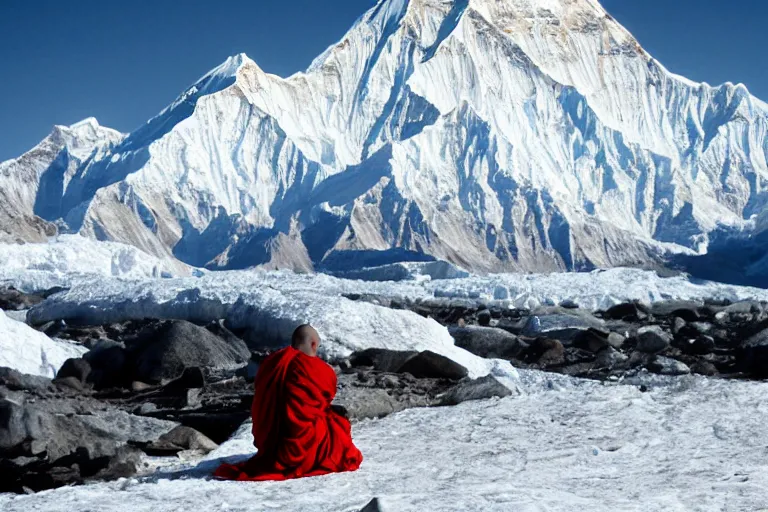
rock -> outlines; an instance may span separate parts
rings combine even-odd
[[[579,348],[595,353],[607,347],[620,348],[626,339],[622,336],[614,332],[607,333],[601,330],[595,329],[589,329],[579,334],[573,341],[573,346]]]
[[[395,388],[399,386],[399,378],[395,375],[387,374],[383,374],[376,379],[376,383],[378,387],[385,388]]]
[[[562,308],[569,309],[579,309],[579,305],[574,301],[571,299],[567,299],[563,301],[558,305]]]
[[[334,403],[343,407],[348,411],[349,418],[354,419],[366,419],[381,418],[405,408],[393,397],[388,394],[386,390],[378,389],[369,389],[349,386],[340,390],[337,395]],[[430,405],[425,399],[423,406]]]
[[[135,460],[129,453],[128,445],[133,442],[149,442],[173,428],[174,423],[144,417],[134,416],[105,404],[81,397],[77,399],[42,399],[28,400],[20,395],[11,400],[0,398],[0,460],[15,458],[17,462],[12,475],[6,475],[0,468],[0,491],[20,492],[24,486],[37,490],[78,482],[96,475],[100,478],[126,474],[132,470],[130,463]]]
[[[706,322],[702,322],[693,322],[688,325],[695,331],[700,334],[705,334],[709,333],[712,329],[712,325]]]
[[[598,368],[607,368],[611,369],[627,362],[629,357],[610,346],[608,346],[597,353],[595,364]]]
[[[489,326],[492,318],[492,315],[490,311],[485,308],[477,313],[477,321],[480,326]]]
[[[613,306],[602,314],[606,318],[615,320],[636,321],[642,321],[648,318],[649,314],[649,309],[643,304],[636,302],[631,302],[629,303],[624,303]]]
[[[133,412],[133,414],[140,415],[149,415],[157,411],[158,411],[158,406],[151,402],[145,402],[138,406]]]
[[[362,508],[361,508],[359,512],[391,512],[393,509],[386,507],[382,503],[379,498],[374,498],[369,502]]]
[[[33,306],[40,303],[44,300],[44,296],[33,294],[25,294],[13,288],[0,288],[0,309],[7,311],[14,311],[30,309]]]
[[[708,361],[704,360],[698,360],[691,365],[691,373],[707,376],[715,376],[719,374],[716,366],[712,363]]]
[[[0,367],[0,384],[13,391],[27,391],[42,392],[52,390],[51,380],[45,377],[32,375],[23,374],[14,369],[4,367]]]
[[[118,448],[115,454],[110,457],[106,467],[100,470],[93,476],[87,480],[109,481],[134,476],[138,471],[141,465],[141,452],[137,449],[131,446],[126,445]]]
[[[689,367],[683,363],[674,359],[661,356],[656,356],[648,366],[649,371],[662,375],[676,376],[689,374],[691,371]]]
[[[96,390],[116,387],[123,387],[133,380],[133,376],[128,365],[128,358],[127,353],[123,345],[109,340],[100,340],[93,345],[90,351],[82,357],[90,364],[91,370],[88,381]]]
[[[751,315],[759,313],[764,309],[762,305],[757,301],[742,301],[726,306],[723,311],[727,314],[731,315],[736,314],[742,314]]]
[[[563,345],[560,341],[546,338],[535,338],[530,344],[523,354],[524,360],[529,363],[534,363],[540,366],[546,366],[560,364],[564,362],[565,349]]]
[[[529,317],[522,332],[524,336],[533,337],[544,336],[548,338],[559,340],[567,344],[571,342],[584,331],[591,329],[605,330],[605,322],[582,310],[570,310],[554,307],[556,308],[541,308],[533,315]]]
[[[675,317],[672,326],[672,333],[676,335],[685,328],[687,324],[686,323],[683,319],[679,317]]]
[[[716,347],[715,341],[712,337],[704,335],[699,335],[698,337],[686,340],[678,344],[679,348],[686,354],[693,355],[704,355],[712,353]]]
[[[460,380],[468,375],[468,371],[465,367],[442,355],[429,351],[423,351],[409,359],[400,368],[397,373],[409,373],[417,378],[441,378],[455,380]]]
[[[55,381],[71,377],[77,380],[82,384],[86,384],[88,378],[91,372],[91,366],[85,359],[79,358],[71,358],[66,360],[57,373]]]
[[[187,367],[200,367],[231,370],[244,366],[249,362],[251,354],[245,342],[235,337],[226,340],[212,333],[208,330],[186,321],[165,321],[152,324],[142,331],[132,343],[126,345],[133,359],[133,379],[152,383],[175,378],[181,375]]]
[[[693,301],[682,301],[673,300],[654,303],[651,307],[651,313],[657,317],[672,317],[676,316],[681,318],[687,322],[693,322],[699,320],[700,316],[698,310],[704,306],[704,303]]]
[[[656,353],[664,350],[672,343],[672,336],[666,332],[659,326],[646,326],[639,329],[637,335],[637,350],[646,353]]]
[[[162,455],[175,454],[181,451],[190,450],[206,454],[218,448],[218,445],[206,436],[194,429],[184,426],[178,426],[155,441],[148,444],[144,447],[144,451],[150,455]]]
[[[527,316],[522,318],[513,319],[507,318],[502,318],[496,323],[495,328],[502,329],[513,334],[518,335],[522,333],[525,328],[528,321]]]
[[[468,326],[464,328],[454,328],[449,330],[455,341],[455,345],[481,357],[488,358],[494,358],[511,359],[517,357],[521,349],[518,337],[502,329],[491,327]]]
[[[510,396],[513,392],[505,386],[494,377],[488,374],[487,376],[476,379],[466,379],[458,383],[443,395],[440,397],[440,405],[456,405],[466,401]]]
[[[765,329],[750,338],[741,345],[739,352],[739,358],[740,364],[746,372],[750,373],[759,378],[768,378],[768,329]]]
[[[373,367],[375,370],[390,373],[397,373],[406,361],[418,354],[418,351],[401,351],[371,348],[353,353],[349,358],[350,362],[353,367]]]

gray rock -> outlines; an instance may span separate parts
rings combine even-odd
[[[197,367],[226,370],[239,368],[246,365],[252,356],[245,342],[235,337],[226,340],[212,333],[207,329],[185,321],[165,321],[151,325],[142,331],[134,342],[127,346],[134,358],[133,379],[151,383],[175,378],[181,375],[186,368]]]
[[[523,354],[523,357],[526,362],[544,367],[551,365],[555,365],[564,363],[565,349],[562,343],[557,340],[545,338],[535,338],[530,344]]]
[[[512,391],[491,375],[476,379],[466,379],[460,382],[440,397],[440,405],[456,405],[467,401],[474,400],[486,399],[494,397],[504,397],[512,395]]]
[[[450,332],[454,339],[456,346],[463,348],[476,355],[487,358],[498,358],[507,359],[516,358],[520,352],[521,346],[517,337],[505,330],[491,327],[468,326],[463,328],[451,328]]]
[[[695,338],[689,339],[677,345],[684,353],[691,355],[703,355],[712,353],[716,347],[715,341],[712,337],[704,335],[700,335]]]
[[[660,352],[668,348],[672,341],[672,336],[666,332],[659,326],[646,326],[639,329],[637,335],[637,350],[646,353],[655,353]]]
[[[672,333],[676,335],[686,327],[687,323],[683,319],[679,317],[675,317],[675,318],[672,325]]]
[[[579,306],[576,302],[571,299],[566,299],[559,304],[560,307],[567,309],[577,309],[580,307]]]
[[[409,373],[417,378],[440,378],[456,380],[460,380],[468,375],[468,371],[465,367],[442,355],[429,351],[423,351],[418,354],[408,359],[398,371],[398,373]]]
[[[595,329],[590,329],[584,331],[573,340],[573,346],[595,353],[596,353],[607,347],[621,348],[625,341],[624,337],[616,333],[611,332],[607,333],[601,330]]]
[[[757,301],[740,301],[725,307],[724,312],[730,315],[733,314],[754,314],[759,313],[763,310],[763,306]]]
[[[612,368],[624,364],[629,358],[614,348],[609,346],[600,351],[597,355],[595,363],[598,368]]]
[[[478,312],[477,315],[478,324],[482,326],[489,326],[492,318],[492,315],[490,311],[485,309]]]
[[[656,356],[648,366],[648,368],[651,372],[663,375],[676,376],[690,374],[691,372],[690,368],[683,363],[674,359],[661,356]]]
[[[174,454],[183,451],[190,450],[207,454],[219,447],[218,445],[206,436],[194,429],[184,426],[178,426],[169,432],[160,436],[157,440],[150,443],[145,447],[145,451],[151,455]]]
[[[378,371],[393,373],[397,373],[406,361],[419,353],[416,351],[401,351],[371,348],[353,353],[349,358],[350,362],[353,367],[371,367]]]
[[[47,391],[52,389],[51,380],[46,377],[23,374],[14,369],[4,367],[0,367],[0,385],[4,386],[11,390],[18,391],[22,390],[40,392]]]
[[[405,404],[400,402],[388,394],[386,390],[355,387],[349,386],[339,390],[334,403],[343,407],[347,410],[350,419],[382,418],[388,415],[406,408]],[[425,398],[420,406],[427,406],[431,404]]]
[[[71,377],[83,384],[85,384],[91,372],[91,366],[85,359],[79,358],[71,358],[66,360],[57,373],[55,381]]]
[[[746,371],[760,378],[768,378],[768,329],[765,329],[750,338],[742,344],[740,354],[741,364]]]
[[[133,380],[133,376],[128,365],[128,356],[123,344],[108,340],[101,340],[96,342],[88,353],[84,354],[83,358],[90,364],[91,371],[87,381],[90,384],[96,389],[103,389],[115,387],[123,387]]]
[[[651,307],[651,313],[655,316],[670,317],[677,316],[683,319],[687,322],[697,321],[700,317],[698,310],[704,306],[703,302],[691,301],[683,301],[671,300],[654,303]]]
[[[630,302],[616,305],[610,308],[602,314],[606,318],[615,320],[640,321],[647,319],[649,315],[649,309],[644,305],[637,302]]]

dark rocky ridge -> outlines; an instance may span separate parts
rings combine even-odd
[[[726,378],[768,379],[768,303],[755,301],[732,303],[725,301],[663,301],[650,306],[635,302],[620,304],[600,312],[588,312],[570,302],[557,306],[543,306],[533,310],[505,309],[493,303],[482,304],[472,300],[393,300],[381,297],[358,295],[347,297],[354,300],[372,301],[398,309],[407,309],[431,318],[448,327],[457,345],[482,357],[495,357],[508,360],[516,367],[538,369],[592,379],[614,380],[643,371],[665,374],[691,373]],[[679,363],[671,370],[671,361]]]

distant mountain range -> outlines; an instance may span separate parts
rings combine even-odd
[[[127,136],[88,121],[58,128],[29,153],[0,165],[0,231],[5,240],[43,240],[53,227],[99,239],[126,242],[160,257],[171,256],[193,265],[222,269],[256,266],[338,270],[402,260],[445,259],[475,272],[580,270],[598,267],[672,265],[705,277],[764,285],[768,273],[765,192],[768,187],[768,105],[750,95],[743,85],[712,87],[671,74],[594,0],[384,0],[362,16],[340,41],[326,50],[306,71],[285,79],[265,73],[245,55],[235,55],[200,79],[157,116]]]

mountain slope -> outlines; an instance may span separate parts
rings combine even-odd
[[[244,55],[235,56],[197,82],[161,114],[117,145],[110,154],[80,164],[56,208],[38,207],[34,212],[48,220],[65,219],[70,229],[98,238],[128,242],[159,256],[171,254],[188,263],[226,269],[260,265],[335,269],[403,259],[443,258],[477,271],[580,269],[654,262],[667,251],[692,255],[706,250],[711,232],[749,229],[749,218],[763,210],[768,169],[768,106],[751,96],[743,86],[696,84],[668,72],[593,0],[384,0],[359,19],[342,40],[319,57],[306,72],[284,79],[266,73]]]
[[[61,200],[62,195],[78,168],[90,161],[101,159],[109,148],[125,136],[108,128],[101,127],[95,119],[90,118],[70,126],[55,126],[51,134],[39,144],[19,158],[0,163],[0,241],[15,241],[38,242],[55,233],[57,228],[40,217],[56,220],[57,216],[49,214]]]

